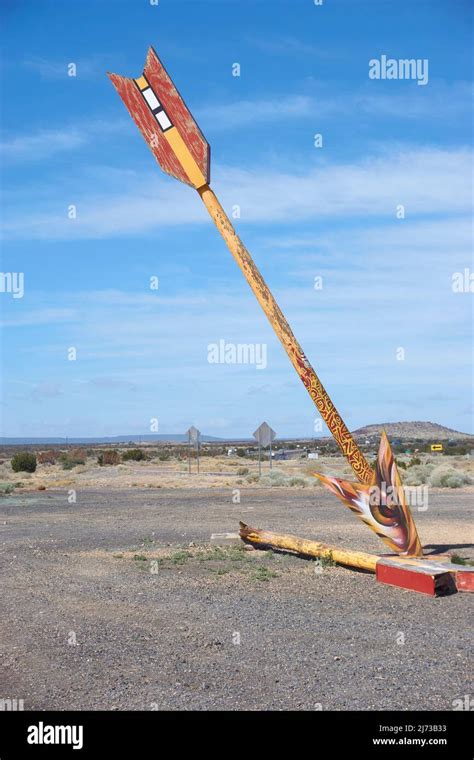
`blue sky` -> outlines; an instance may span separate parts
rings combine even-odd
[[[472,433],[472,293],[452,291],[452,274],[472,268],[470,212],[472,149],[470,2],[325,1],[320,8],[312,0],[189,2],[162,0],[155,7],[146,0],[87,0],[10,2],[1,5],[6,39],[2,61],[2,272],[24,272],[24,297],[1,292],[3,331],[2,436],[86,436],[149,432],[150,419],[159,419],[159,432],[182,432],[191,424],[217,436],[248,436],[264,418],[283,436],[313,435],[316,411],[194,190],[162,174],[104,72],[108,70],[132,77],[141,73],[148,45],[154,45],[212,147],[212,187],[229,213],[238,204],[242,214],[234,223],[275,295],[308,356],[349,427],[398,420],[429,420]],[[208,345],[220,341],[267,344],[268,366],[209,364]],[[369,60],[382,56],[429,60],[429,81],[369,79]],[[160,277],[158,292],[148,287],[152,276]],[[67,64],[76,63],[77,77],[68,77]],[[314,134],[323,134],[323,148],[314,147]],[[76,347],[77,361],[68,361],[68,347]],[[241,64],[241,77],[231,76],[234,62]],[[77,207],[77,219],[67,218],[70,204]],[[404,205],[405,218],[396,218],[398,205]],[[322,277],[322,290],[314,290],[315,277]]]

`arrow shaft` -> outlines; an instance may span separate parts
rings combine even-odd
[[[317,408],[321,416],[360,482],[370,484],[373,476],[373,471],[360,450],[318,377],[308,361],[282,312],[248,251],[236,233],[229,219],[214,193],[207,184],[198,188],[198,192],[205,206],[261,306],[299,376]]]

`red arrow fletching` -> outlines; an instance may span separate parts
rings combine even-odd
[[[145,67],[142,76],[136,79],[128,78],[112,73],[107,74],[111,80],[163,171],[195,188],[210,183],[210,147],[190,112],[154,50],[150,47],[148,51]]]

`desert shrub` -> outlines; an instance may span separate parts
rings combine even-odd
[[[249,472],[249,468],[245,467],[239,467],[236,472],[236,474],[240,476],[247,475]]]
[[[446,487],[454,488],[458,488],[470,482],[470,478],[467,483],[462,473],[450,474],[446,479],[445,482]]]
[[[304,478],[296,476],[294,476],[289,479],[288,484],[293,487],[294,486],[300,486],[305,487],[307,484],[307,480]]]
[[[325,470],[324,466],[316,461],[310,461],[302,466],[302,471],[307,475],[313,476],[315,472],[319,472],[323,473]]]
[[[62,464],[62,468],[65,470],[70,470],[78,465],[82,465],[86,463],[87,457],[87,452],[83,449],[77,448],[66,451],[60,454],[59,459]]]
[[[429,484],[435,487],[444,487],[457,488],[471,483],[471,479],[468,474],[446,465],[440,465],[433,470],[429,478]]]
[[[60,452],[57,450],[48,450],[43,452],[39,452],[37,455],[37,462],[40,464],[55,464],[60,456]]]
[[[244,457],[245,455],[245,450],[242,448],[238,448],[236,453],[238,457]]]
[[[67,452],[67,459],[75,464],[85,464],[87,460],[87,453],[85,449],[81,448],[72,449]]]
[[[448,446],[444,448],[444,454],[449,456],[464,455],[468,454],[472,448],[472,444],[468,443],[464,444],[448,444]]]
[[[422,462],[420,458],[416,456],[413,456],[408,465],[408,467],[412,467],[417,466],[422,464]]]
[[[97,461],[100,466],[111,465],[115,465],[119,464],[120,460],[120,455],[118,451],[114,450],[106,450],[98,454]]]
[[[19,452],[12,457],[11,464],[12,470],[15,472],[27,472],[32,473],[36,471],[37,463],[36,456],[32,453],[24,451],[26,452]]]
[[[137,449],[132,449],[125,451],[122,455],[122,461],[142,461],[146,459],[146,455],[142,449],[136,448]]]
[[[411,486],[417,486],[425,484],[429,482],[429,478],[432,472],[435,468],[435,465],[429,464],[421,464],[408,469],[406,476],[403,479],[404,484]]]
[[[0,483],[0,495],[7,495],[13,492],[14,490],[14,485],[10,483]]]
[[[170,458],[170,452],[165,450],[159,453],[158,456],[159,461],[168,461]]]
[[[267,486],[278,487],[284,486],[288,484],[288,479],[284,472],[277,470],[272,470],[260,478],[260,483]]]

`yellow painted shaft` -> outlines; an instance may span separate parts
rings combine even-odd
[[[338,564],[354,568],[361,569],[375,573],[377,562],[381,557],[363,552],[347,550],[289,534],[280,534],[251,527],[241,522],[240,527],[240,536],[245,541],[260,547],[267,546],[271,548],[292,551],[302,555],[320,558],[329,558]]]
[[[229,219],[214,193],[207,184],[198,188],[198,193],[261,306],[325,423],[351,466],[356,476],[360,482],[368,484],[372,482],[373,471],[363,455],[316,374],[305,356],[288,323],[249,253],[236,233]]]

